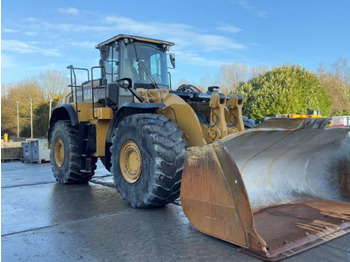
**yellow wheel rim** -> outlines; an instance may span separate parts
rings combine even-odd
[[[139,178],[141,174],[142,166],[142,161],[141,152],[139,148],[136,143],[130,140],[127,140],[123,145],[120,152],[119,161],[121,172],[125,180],[130,183],[135,183]]]
[[[61,138],[57,138],[54,145],[54,152],[56,165],[59,167],[62,167],[64,163],[65,157],[64,144]]]

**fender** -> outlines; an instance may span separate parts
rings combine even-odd
[[[166,107],[166,105],[162,103],[125,103],[116,111],[107,131],[105,151],[105,160],[104,162],[106,169],[110,171],[111,164],[110,161],[111,154],[110,153],[110,147],[112,143],[112,138],[114,130],[117,126],[119,122],[120,122],[126,117],[134,114],[149,113],[155,113],[158,109],[162,107]]]
[[[71,104],[63,104],[57,106],[52,113],[50,120],[50,127],[48,133],[48,138],[49,142],[50,140],[51,133],[56,122],[60,120],[68,120],[70,121],[72,126],[78,126],[79,123],[77,114],[74,108]]]

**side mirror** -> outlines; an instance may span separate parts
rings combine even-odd
[[[130,89],[132,86],[132,80],[129,78],[125,78],[121,79],[117,81],[119,86],[120,87],[126,89]]]
[[[170,61],[173,69],[175,69],[175,54],[174,53],[170,53],[169,56]]]

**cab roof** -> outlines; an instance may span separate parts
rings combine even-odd
[[[111,43],[115,42],[121,39],[133,39],[133,40],[145,42],[159,44],[164,44],[169,46],[173,46],[174,44],[175,43],[160,40],[149,38],[142,37],[129,35],[119,34],[101,43],[96,46],[96,49],[98,49],[103,45],[107,45]]]

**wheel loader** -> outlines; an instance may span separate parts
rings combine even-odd
[[[176,90],[171,89],[171,76],[168,66],[175,67],[175,55],[168,52],[173,43],[154,39],[127,35],[118,35],[97,45],[100,55],[99,65],[88,69],[69,66],[71,79],[70,92],[52,113],[48,135],[51,151],[51,161],[53,174],[59,184],[86,183],[93,177],[98,157],[113,175],[117,190],[122,198],[133,207],[140,208],[163,206],[177,199],[181,193],[181,203],[185,214],[194,226],[202,232],[240,246],[242,251],[263,259],[274,261],[290,256],[347,233],[350,229],[350,143],[349,128],[329,128],[327,118],[311,118],[307,116],[296,118],[275,117],[263,122],[259,127],[245,130],[242,114],[243,98],[238,94],[226,95],[219,92],[219,87],[209,87],[205,94],[192,85],[184,85]],[[86,81],[78,85],[76,79],[86,73]]]

